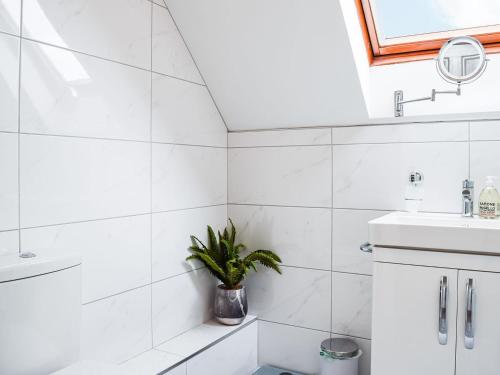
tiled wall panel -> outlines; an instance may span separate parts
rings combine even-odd
[[[207,223],[221,230],[227,218],[227,129],[183,40],[163,1],[131,0],[81,0],[57,2],[50,0],[2,0],[0,6],[0,252],[31,251],[42,255],[56,252],[77,253],[82,257],[82,302],[83,306],[82,357],[112,363],[125,361],[152,347],[153,342],[198,324],[211,317],[212,280],[202,271],[195,271],[185,261],[191,233],[205,239]],[[197,311],[194,316],[184,316],[187,310]]]

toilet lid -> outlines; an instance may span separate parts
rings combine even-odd
[[[17,252],[3,253],[0,252],[0,283],[12,281],[59,271],[81,264],[81,259],[77,254],[55,252],[40,254],[31,258],[21,258]]]

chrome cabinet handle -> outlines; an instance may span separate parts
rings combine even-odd
[[[469,278],[466,283],[466,301],[465,324],[465,332],[464,343],[466,349],[473,349],[474,345],[474,294],[473,279]]]
[[[368,253],[372,253],[373,251],[373,245],[368,242],[366,242],[360,245],[360,250],[363,252]]]
[[[446,345],[448,338],[448,328],[447,311],[448,289],[448,283],[447,276],[442,276],[440,281],[439,304],[439,319],[438,340],[440,345]]]

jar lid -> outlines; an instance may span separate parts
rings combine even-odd
[[[359,348],[357,344],[353,341],[349,339],[343,338],[332,338],[324,340],[321,344],[321,350],[327,354],[334,358],[343,359],[351,358],[357,356],[359,352]]]

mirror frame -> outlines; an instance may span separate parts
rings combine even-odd
[[[453,38],[444,43],[440,50],[436,63],[439,74],[447,81],[452,83],[461,84],[470,82],[478,78],[484,71],[487,63],[486,54],[483,45],[475,38],[467,36],[461,36],[459,37]],[[458,76],[448,73],[450,72],[446,69],[445,62],[446,52],[452,47],[459,43],[466,43],[473,46],[476,50],[480,59],[478,66],[473,72],[465,76]]]

